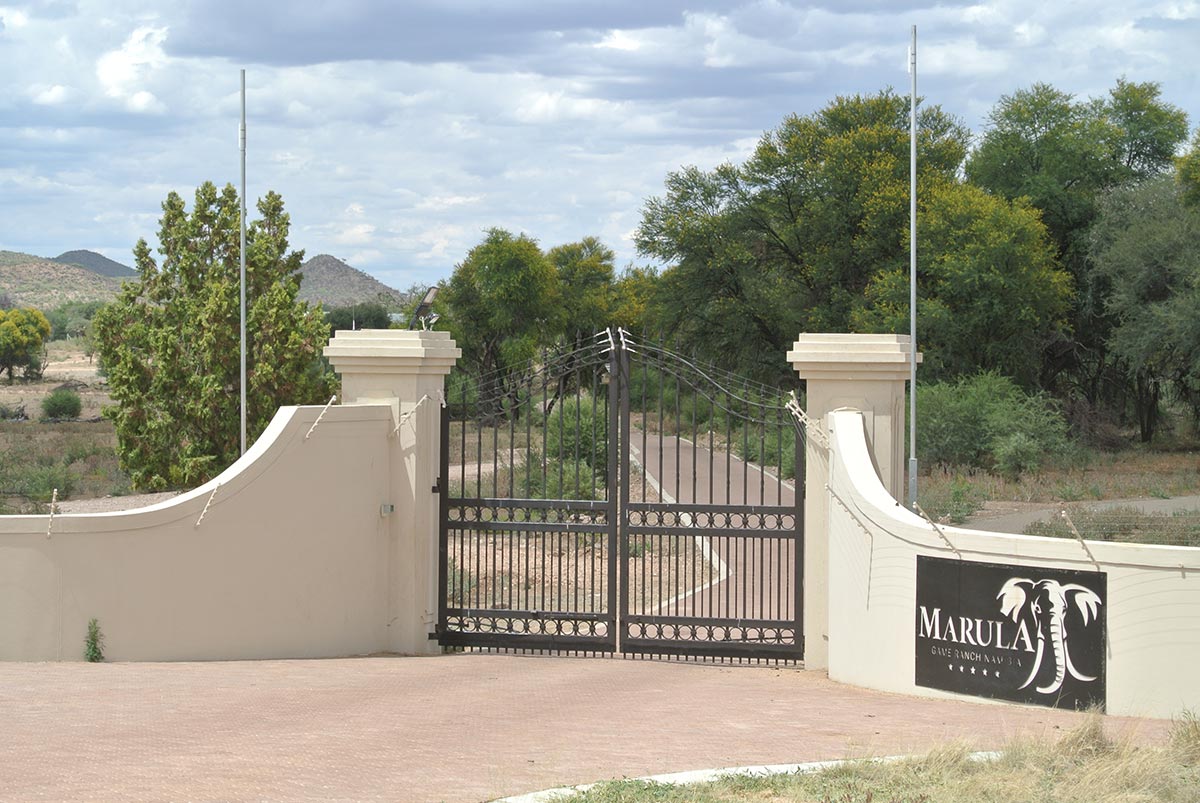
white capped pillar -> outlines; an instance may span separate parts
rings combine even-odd
[[[827,413],[837,409],[850,408],[862,411],[875,465],[885,486],[896,499],[904,499],[905,433],[905,387],[910,371],[911,342],[909,336],[860,334],[801,334],[787,357],[801,379],[806,380],[806,411],[813,423],[827,433]],[[823,440],[809,436],[806,451],[804,597],[805,664],[806,668],[828,668],[828,614],[830,602],[828,595],[828,503],[829,454]]]
[[[340,330],[323,351],[342,380],[342,404],[390,404],[395,425],[408,415],[392,439],[390,466],[380,468],[390,471],[394,492],[392,512],[380,511],[389,545],[389,587],[388,644],[391,651],[409,654],[438,652],[436,643],[428,639],[437,616],[438,528],[439,495],[432,490],[438,479],[440,452],[440,418],[445,378],[462,354],[448,332],[435,331],[377,330]]]

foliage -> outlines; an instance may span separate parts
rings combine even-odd
[[[29,375],[31,366],[37,366],[36,374],[40,376],[40,372],[45,344],[53,329],[44,314],[35,308],[27,307],[4,310],[0,309],[0,371],[7,372],[10,384],[14,378],[14,369],[18,367],[25,369],[25,375]]]
[[[331,308],[325,312],[325,320],[329,324],[331,332],[354,329],[388,329],[391,325],[391,320],[388,309],[382,303],[376,302],[363,302],[365,303]]]
[[[89,619],[87,630],[87,634],[85,638],[85,660],[89,662],[104,662],[104,637],[96,618]]]
[[[1001,98],[989,115],[989,127],[965,166],[968,180],[1006,199],[1028,198],[1047,226],[1063,268],[1071,275],[1076,291],[1070,315],[1070,332],[1046,352],[1042,368],[1043,388],[1064,373],[1092,404],[1120,385],[1120,375],[1112,372],[1105,345],[1112,322],[1103,305],[1104,288],[1089,259],[1089,230],[1096,218],[1098,197],[1108,189],[1155,175],[1171,166],[1175,150],[1187,135],[1186,113],[1161,99],[1158,83],[1134,83],[1121,79],[1105,98],[1081,101],[1043,82]]]
[[[104,306],[104,302],[94,301],[73,301],[59,305],[46,315],[52,326],[51,340],[59,340],[67,338],[83,337],[88,334],[89,325],[97,312]]]
[[[954,524],[961,524],[982,507],[985,500],[984,493],[960,473],[954,473],[949,483],[935,483],[923,482],[919,483],[918,503],[925,512],[936,521],[944,521]]]
[[[622,327],[638,336],[654,339],[662,339],[656,321],[658,302],[657,297],[660,276],[653,267],[628,266],[616,279],[613,290],[613,301],[611,319],[612,325]]]
[[[1200,308],[1200,208],[1185,206],[1179,186],[1166,175],[1114,191],[1103,199],[1100,216],[1093,230],[1092,253],[1098,274],[1105,279],[1109,288],[1105,303],[1115,322],[1108,344],[1138,393],[1138,420],[1142,441],[1149,442],[1153,436],[1159,417],[1159,405],[1163,387],[1170,383],[1181,398],[1189,403],[1195,416],[1200,419],[1200,330],[1195,311]]]
[[[1036,356],[1062,335],[1071,298],[1070,279],[1058,266],[1037,212],[1022,199],[1008,203],[971,186],[947,182],[931,187],[918,218],[918,330],[925,359],[922,376],[932,379],[965,375],[984,369],[1015,377],[1025,387],[1035,386],[1039,377]],[[863,292],[867,304],[851,316],[856,331],[908,332],[909,322],[910,272],[907,265],[878,272]]]
[[[488,378],[489,387],[485,389],[484,398],[503,399],[510,388],[511,372],[518,366],[529,363],[540,346],[550,345],[558,336],[563,324],[558,274],[535,241],[524,235],[517,236],[494,227],[457,267],[436,302],[448,313],[446,322],[463,352],[463,359],[472,372]]]
[[[787,118],[779,128],[764,135],[752,157],[742,166],[727,164],[707,173],[691,166],[668,175],[666,196],[647,200],[635,239],[641,252],[672,264],[661,277],[658,299],[663,328],[699,356],[771,382],[790,381],[790,373],[780,359],[800,331],[908,331],[909,124],[907,99],[887,91],[869,96],[840,97],[812,116]],[[1025,203],[1010,204],[964,185],[957,174],[967,151],[967,130],[937,107],[924,107],[918,115],[918,187],[923,328],[930,374],[951,375],[988,368],[1015,373],[1061,331],[1069,301],[1069,279],[1058,270],[1037,213]],[[1037,372],[1021,378],[1032,383]]]
[[[605,407],[596,400],[583,394],[567,396],[560,400],[545,420],[545,455],[551,463],[580,464],[585,467],[589,478],[594,474],[597,483],[603,488],[607,478],[608,434],[608,421]]]
[[[994,466],[1005,473],[1015,475],[1039,469],[1044,455],[1064,448],[1067,442],[1066,423],[1056,403],[1042,393],[1026,394],[1010,379],[994,373],[982,373],[952,382],[926,384],[918,387],[918,457],[924,464],[984,468]]]
[[[1054,516],[1043,521],[1034,522],[1024,528],[1024,534],[1049,537],[1075,538],[1072,523],[1084,539],[1132,543],[1200,547],[1200,510],[1181,510],[1168,513],[1144,511],[1134,506],[1121,506],[1099,509],[1073,506],[1069,509],[1070,525],[1062,516]]]
[[[604,478],[585,459],[569,457],[558,459],[551,454],[535,448],[530,448],[522,465],[513,472],[512,485],[515,495],[538,499],[558,499],[591,500],[603,498],[606,488]]]
[[[78,392],[65,388],[59,388],[46,395],[42,401],[43,418],[51,420],[75,419],[79,417],[82,407],[82,402]]]
[[[1176,178],[1180,185],[1183,199],[1186,204],[1193,207],[1200,206],[1200,128],[1197,128],[1187,152],[1176,159]]]
[[[182,198],[172,191],[163,204],[159,233],[161,264],[154,259],[144,239],[133,249],[140,280],[126,283],[118,299],[95,315],[99,351],[116,405],[105,410],[116,426],[121,463],[137,488],[156,489],[200,484],[230,465],[239,455],[239,199],[232,185],[219,190],[208,181],[197,190],[190,215]],[[248,439],[257,438],[281,404],[325,403],[334,379],[320,368],[319,356],[329,334],[319,309],[297,300],[302,252],[288,252],[289,219],[280,196],[270,191],[257,205],[260,219],[249,224],[247,234],[247,403]]]
[[[72,497],[90,498],[126,494],[129,489],[128,479],[119,467],[114,429],[110,423],[61,422],[36,426],[15,422],[10,424],[0,423],[0,493],[6,493],[20,513],[43,513],[56,487],[60,500]]]
[[[593,335],[610,324],[614,305],[614,253],[597,238],[589,236],[578,242],[556,246],[547,253],[547,257],[557,272],[560,291],[566,343],[577,348],[589,341]]]

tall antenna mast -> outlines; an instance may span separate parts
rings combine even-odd
[[[240,215],[239,287],[240,291],[240,454],[245,454],[247,446],[247,347],[246,322],[246,198],[246,99],[245,68],[240,72],[241,82],[241,117],[239,129],[239,141],[241,172]]]
[[[911,80],[910,121],[910,369],[909,462],[908,507],[914,510],[917,502],[917,479],[918,465],[916,445],[916,390],[917,346],[916,323],[917,287],[916,281],[917,271],[917,101],[916,87],[917,30],[914,24],[911,30],[911,42],[909,68]]]

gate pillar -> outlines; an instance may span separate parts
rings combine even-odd
[[[836,409],[851,408],[862,411],[875,464],[884,485],[897,500],[904,499],[905,435],[905,385],[910,375],[911,344],[909,336],[861,334],[801,334],[786,357],[806,384],[806,411],[813,425],[828,433],[826,415]],[[807,438],[805,482],[809,492],[805,495],[804,600],[805,667],[820,670],[828,667],[828,617],[830,602],[828,592],[828,495],[825,490],[829,477],[829,456],[826,442],[819,436]]]
[[[438,538],[439,497],[433,490],[437,484],[440,464],[440,419],[445,377],[462,354],[447,332],[390,330],[340,330],[323,351],[342,379],[342,404],[390,404],[393,414],[393,425],[402,424],[391,441],[389,470],[394,491],[393,511],[381,510],[381,528],[388,539],[388,581],[387,646],[390,651],[411,654],[438,652],[440,648],[428,638],[437,616]]]

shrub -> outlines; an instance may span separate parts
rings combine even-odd
[[[1040,468],[1042,455],[1064,452],[1068,445],[1066,422],[1056,402],[1044,394],[1026,394],[1010,379],[994,373],[983,373],[955,381],[918,387],[918,456],[923,463],[982,468],[994,468],[1011,477]]]
[[[581,395],[564,397],[557,403],[545,421],[545,456],[552,465],[560,462],[564,464],[564,482],[568,472],[574,475],[573,463],[578,462],[585,466],[584,476],[588,477],[586,484],[591,485],[590,475],[594,472],[601,487],[606,483],[608,464],[608,423],[605,407],[589,396]]]
[[[82,404],[79,394],[71,390],[61,388],[52,392],[43,399],[42,403],[43,417],[47,419],[57,420],[78,418],[82,408]]]
[[[85,641],[85,659],[89,662],[100,662],[104,661],[104,655],[103,651],[104,643],[104,638],[96,618],[89,619]]]

